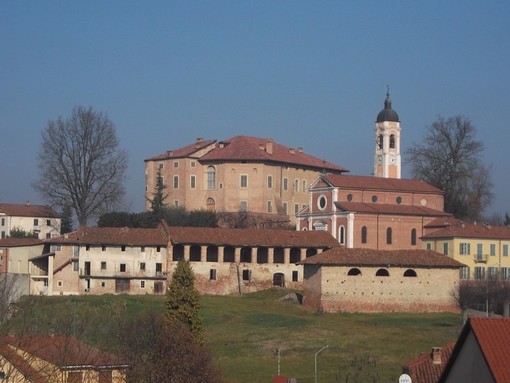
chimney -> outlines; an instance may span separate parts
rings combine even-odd
[[[290,148],[289,150],[290,154],[295,154],[295,149],[294,148]]]
[[[196,139],[196,143],[200,143],[204,141],[205,140],[201,137],[197,137]]]
[[[431,354],[432,364],[441,364],[442,362],[442,348],[440,347],[433,347],[432,350]]]
[[[267,138],[265,149],[266,147],[266,152],[269,154],[273,154],[273,141],[270,137],[268,140]]]
[[[26,206],[30,206],[30,202],[28,199],[26,202]]]

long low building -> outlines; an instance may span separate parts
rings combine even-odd
[[[304,266],[303,301],[306,306],[325,312],[458,312],[458,306],[453,293],[459,284],[459,269],[465,265],[450,258],[429,250],[393,250],[350,249],[337,246],[314,257],[301,261],[300,264]]]

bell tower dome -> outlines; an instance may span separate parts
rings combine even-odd
[[[400,134],[401,130],[399,117],[395,110],[393,110],[388,87],[386,94],[386,98],[384,102],[384,109],[380,111],[377,117],[375,125],[375,146],[374,169],[374,176],[388,178],[401,178],[401,164],[400,141]]]

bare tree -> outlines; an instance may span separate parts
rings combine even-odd
[[[93,111],[92,108],[76,107],[69,118],[60,117],[55,121],[50,121],[42,134],[42,141],[39,157],[40,178],[33,186],[50,204],[63,208],[67,205],[73,206],[79,225],[86,225],[88,220],[92,217],[108,211],[122,200],[124,193],[123,183],[127,162],[127,153],[118,148],[118,142],[114,125],[105,114]]]
[[[427,134],[422,144],[415,144],[406,152],[411,165],[413,177],[423,180],[443,190],[445,194],[445,210],[453,214],[460,219],[477,219],[481,218],[484,208],[488,206],[492,198],[492,186],[490,169],[485,166],[482,161],[483,143],[475,139],[476,130],[469,119],[459,115],[446,118],[440,117],[427,130]]]

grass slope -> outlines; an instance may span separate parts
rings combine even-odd
[[[241,296],[203,296],[201,302],[205,325],[207,345],[222,372],[224,383],[255,383],[270,382],[277,373],[278,362],[276,350],[280,349],[281,375],[296,378],[298,383],[314,382],[314,354],[327,343],[330,347],[322,351],[318,357],[318,382],[354,382],[353,376],[359,373],[361,382],[372,381],[374,376],[378,376],[377,382],[396,382],[401,372],[401,366],[414,356],[456,339],[461,325],[460,315],[444,314],[324,314],[313,312],[294,302],[278,300],[290,292],[286,290],[275,289]],[[129,318],[151,307],[164,310],[164,297],[158,296],[120,296],[35,297],[23,316],[30,329],[44,332],[62,325],[71,329],[84,329],[83,335],[90,342],[107,349],[116,330],[116,323],[123,318]]]

